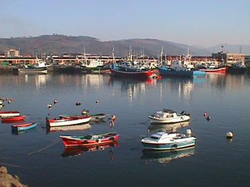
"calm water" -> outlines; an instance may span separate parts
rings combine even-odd
[[[183,79],[174,79],[164,78],[160,80],[142,81],[115,79],[101,75],[0,75],[0,96],[14,98],[12,102],[0,110],[17,110],[28,116],[26,121],[37,121],[40,125],[34,130],[17,135],[11,133],[11,124],[0,124],[0,165],[6,165],[11,174],[18,175],[23,183],[33,187],[56,186],[64,187],[73,186],[86,186],[90,187],[105,186],[116,186],[123,187],[134,186],[138,187],[151,186],[168,186],[172,187],[193,186],[249,186],[250,130],[249,110],[250,106],[250,75],[231,75],[209,74],[205,78]],[[108,122],[93,124],[91,129],[84,131],[48,132],[44,126],[46,116],[55,117],[59,114],[80,114],[83,109],[87,109],[92,113],[105,113],[110,115],[115,114],[117,118],[114,130],[121,135],[118,145],[86,152],[80,149],[65,150],[59,135],[66,134],[75,135],[107,132],[111,130]],[[141,137],[160,129],[169,131],[175,129],[181,132],[185,132],[186,128],[191,128],[198,141],[195,148],[171,153],[167,152],[149,153],[142,152],[143,147],[140,142]],[[147,116],[162,108],[169,108],[180,112],[184,110],[191,114],[192,119],[188,127],[177,126],[156,128],[151,126]],[[227,131],[233,131],[235,136],[231,142],[226,139]],[[208,123],[203,116],[204,111],[212,117]],[[54,105],[50,111],[47,107],[48,102]],[[58,99],[58,105],[53,104],[54,99]],[[75,102],[81,102],[82,106],[76,106]],[[99,103],[95,103],[98,98]]]

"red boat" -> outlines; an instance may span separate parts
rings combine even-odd
[[[82,136],[69,136],[71,135],[60,136],[63,142],[65,147],[69,147],[82,146],[87,148],[109,144],[118,140],[120,136],[120,135],[114,132],[110,132],[108,133],[102,134],[98,134]]]
[[[25,120],[26,116],[24,115],[20,115],[22,116],[18,116],[10,117],[2,118],[2,122],[5,123],[12,123],[23,122]]]
[[[8,117],[20,116],[20,112],[16,111],[0,111],[0,116],[1,118]]]
[[[218,67],[216,68],[208,68],[200,69],[200,71],[203,71],[209,73],[226,73],[227,71],[227,67]]]

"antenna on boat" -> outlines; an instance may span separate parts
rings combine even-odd
[[[115,63],[115,58],[114,51],[114,47],[113,45],[112,54],[113,63]]]

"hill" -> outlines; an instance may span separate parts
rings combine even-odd
[[[96,38],[85,36],[76,36],[54,35],[43,35],[36,37],[20,37],[16,38],[0,39],[0,53],[4,53],[4,51],[12,48],[19,50],[21,54],[28,54],[32,55],[41,54],[57,54],[59,55],[67,53],[83,53],[85,47],[85,52],[88,53],[100,55],[111,55],[114,47],[115,51],[115,56],[127,56],[131,47],[133,54],[140,54],[144,53],[145,55],[157,57],[160,53],[162,46],[166,55],[180,55],[187,54],[188,46],[184,44],[176,43],[173,42],[154,39],[131,39],[125,40],[105,41],[101,41]],[[212,47],[207,48],[196,46],[189,46],[189,50],[192,55],[211,55],[212,52],[216,52],[221,50],[220,45]],[[246,53],[250,54],[250,46],[241,47],[246,51]],[[228,49],[230,45],[225,45],[224,49]],[[232,52],[238,48],[236,47],[230,49],[234,49]]]

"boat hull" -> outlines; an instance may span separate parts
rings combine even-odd
[[[12,131],[24,131],[29,130],[35,128],[36,128],[37,124],[38,123],[30,123],[26,124],[14,125],[12,127]]]
[[[31,74],[36,73],[47,74],[48,71],[46,67],[41,67],[43,68],[20,68],[18,69],[18,73],[30,73]]]
[[[5,123],[14,123],[21,122],[25,120],[26,116],[22,115],[23,116],[18,116],[10,117],[2,118],[2,122]]]
[[[14,111],[2,111],[4,112],[0,112],[0,117],[2,118],[11,117],[20,116],[20,112]]]
[[[109,144],[118,140],[120,136],[119,134],[111,134],[103,138],[97,139],[82,139],[78,137],[80,136],[60,136],[60,137],[62,140],[65,147],[75,147],[79,146],[88,147],[86,148],[90,147],[104,145]]]
[[[213,68],[201,69],[198,71],[203,71],[207,73],[226,73],[227,71],[227,67],[221,67],[219,68]]]
[[[193,71],[189,70],[183,70],[177,71],[169,68],[159,67],[156,69],[158,70],[160,75],[163,76],[170,76],[185,77],[192,77],[193,75]]]
[[[185,122],[191,121],[189,120],[191,119],[190,116],[182,116],[178,117],[180,116],[173,118],[159,118],[155,116],[149,116],[149,120],[150,119],[152,124],[171,124]]]
[[[195,146],[195,140],[196,142],[195,138],[191,137],[190,138],[185,140],[186,141],[174,141],[170,143],[155,143],[143,142],[142,140],[142,143],[144,147],[144,149],[149,150],[172,150],[181,149],[189,147]]]
[[[80,116],[78,117],[67,117],[59,119],[46,119],[48,125],[51,127],[65,126],[76,125],[80,124],[87,123],[90,121],[91,117],[92,116]]]

